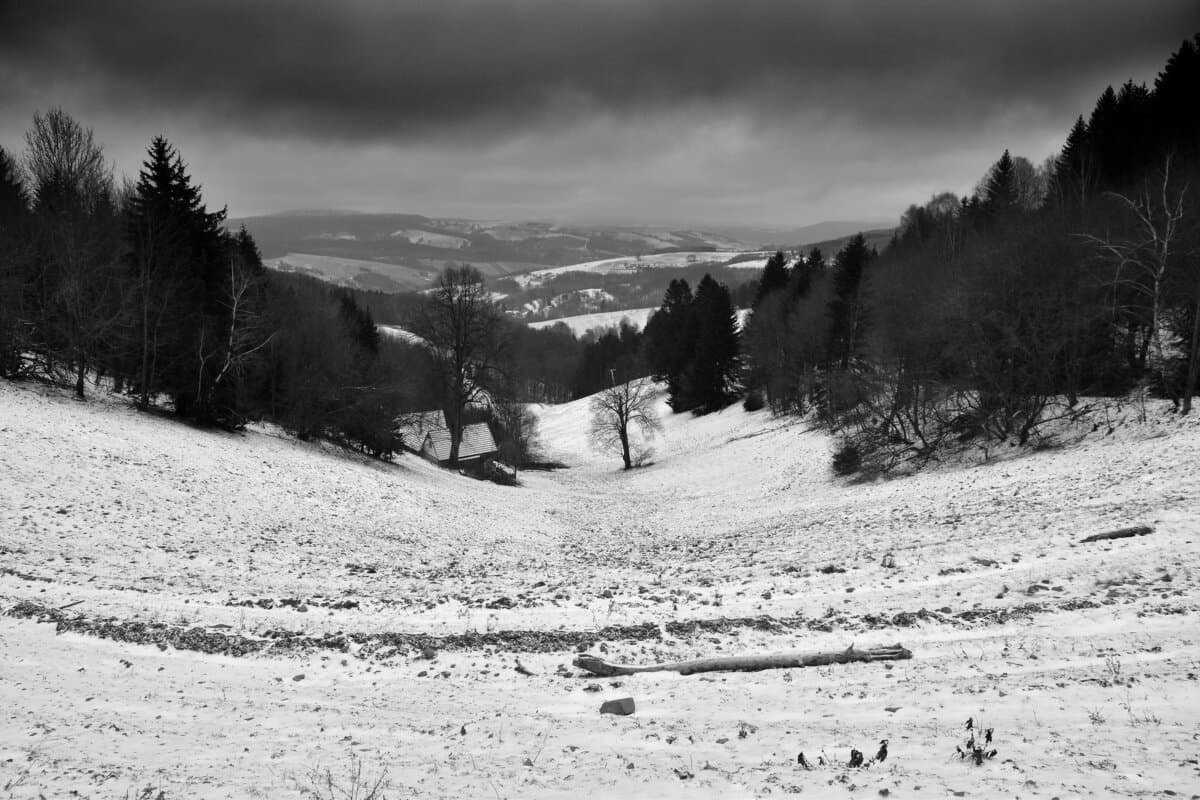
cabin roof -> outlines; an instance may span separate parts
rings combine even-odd
[[[464,426],[463,433],[458,455],[460,461],[486,455],[497,451],[497,447],[487,423],[477,423]],[[451,439],[450,432],[446,427],[427,431],[424,441],[430,452],[439,463],[450,459]]]

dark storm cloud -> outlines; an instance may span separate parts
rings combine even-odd
[[[400,2],[303,3],[212,0],[208,2],[0,0],[0,102],[48,97],[68,86],[89,105],[111,112],[167,111],[262,136],[378,141],[428,137],[431,132],[479,138],[602,114],[625,115],[699,105],[768,119],[804,106],[865,125],[947,129],[1011,108],[1051,109],[1097,93],[1096,82],[1119,80],[1136,67],[1161,64],[1171,49],[1200,26],[1196,0],[1058,2],[1051,0],[965,2],[801,2],[797,0],[407,0]]]

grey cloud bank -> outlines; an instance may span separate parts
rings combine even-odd
[[[59,104],[96,130],[123,171],[134,172],[150,137],[161,131],[180,146],[211,201],[245,214],[308,205],[501,217],[622,216],[632,221],[797,224],[834,217],[881,218],[941,187],[965,192],[1005,146],[1037,160],[1056,148],[1070,123],[1108,83],[1151,79],[1170,51],[1200,26],[1195,0],[1154,2],[800,2],[683,0],[454,0],[334,4],[263,2],[158,3],[117,0],[102,3],[0,0],[0,146],[16,149],[33,110]]]

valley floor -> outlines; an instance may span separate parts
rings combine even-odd
[[[1115,405],[1043,453],[1004,452],[894,480],[856,484],[831,476],[827,435],[735,407],[707,418],[669,417],[654,464],[625,474],[587,449],[587,403],[539,408],[543,440],[569,470],[524,474],[521,488],[478,483],[406,456],[387,466],[262,429],[236,435],[195,430],[103,398],[82,404],[50,388],[0,383],[0,613],[0,697],[0,797],[324,797],[322,775],[341,785],[387,774],[387,797],[750,797],[801,792],[810,796],[1002,797],[1191,796],[1200,784],[1200,420]],[[899,642],[914,652],[910,661],[740,674],[590,678],[571,666],[577,643],[612,660],[641,663],[699,656],[865,647]],[[956,757],[968,716],[995,730],[996,757],[977,768]],[[1084,536],[1129,525],[1153,526],[1149,536],[1083,545]],[[866,770],[845,768],[851,746],[871,754],[888,738],[889,759]],[[600,716],[601,701],[628,695],[638,704],[631,717]],[[816,769],[796,767],[801,750]]]

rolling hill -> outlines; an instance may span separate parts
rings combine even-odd
[[[604,273],[619,268],[674,267],[699,261],[722,262],[763,248],[756,237],[768,233],[782,237],[763,240],[798,247],[828,234],[864,229],[863,223],[825,223],[787,231],[736,229],[714,232],[645,226],[587,226],[541,222],[506,222],[427,217],[413,214],[372,214],[343,211],[308,210],[230,220],[231,227],[245,225],[255,238],[269,267],[301,272],[342,285],[387,292],[399,292],[422,288],[447,265],[469,263],[491,279],[535,273],[548,277],[568,271]],[[734,236],[739,230],[746,238]]]

